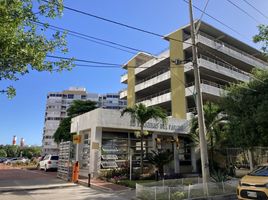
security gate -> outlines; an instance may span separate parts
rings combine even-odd
[[[72,177],[72,162],[74,149],[73,147],[73,143],[69,141],[65,142],[61,142],[59,145],[59,157],[58,166],[57,177],[58,177],[67,181],[70,181]]]

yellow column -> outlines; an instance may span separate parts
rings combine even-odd
[[[128,107],[132,107],[134,106],[136,101],[135,98],[135,72],[136,60],[134,59],[132,60],[127,64],[128,68],[128,80],[127,97],[127,105]]]
[[[172,117],[174,117],[180,119],[186,119],[186,107],[185,86],[184,64],[177,65],[173,62],[171,61],[180,60],[184,60],[183,43],[178,41],[173,40],[169,40],[170,44],[170,60],[171,60],[170,64],[171,78],[171,97],[172,103],[171,107],[172,111]],[[183,30],[179,30],[169,35],[169,38],[172,38],[183,41]]]

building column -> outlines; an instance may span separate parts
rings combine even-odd
[[[185,58],[183,48],[183,44],[184,43],[175,40],[180,40],[183,41],[183,30],[179,30],[175,32],[169,35],[170,36],[167,37],[177,39],[173,40],[169,39],[170,45],[170,65],[171,87],[171,103],[172,117],[174,117],[178,119],[186,119],[186,108],[185,87],[185,79],[184,68],[184,64],[180,64],[180,62],[184,63],[183,62]]]
[[[156,143],[157,145],[156,140],[156,139],[158,135],[155,131],[152,135],[152,142],[153,148],[151,149],[156,150],[157,150]]]
[[[134,106],[136,102],[135,91],[135,67],[133,66],[136,66],[136,60],[134,59],[130,61],[127,65],[128,69],[127,68],[128,72],[128,81],[127,85],[128,83],[127,94],[127,105],[128,107],[132,107]]]
[[[101,158],[101,154],[102,136],[102,129],[101,127],[91,128],[91,137],[90,154],[90,164],[89,171],[91,175],[92,178],[94,178],[98,176],[98,172],[100,168]]]
[[[191,158],[192,172],[197,172],[197,165],[196,154],[196,150],[195,146],[192,146],[191,149]]]
[[[176,142],[173,143],[174,147],[174,171],[176,174],[180,173],[180,164],[179,159],[178,150]],[[178,137],[177,133],[176,135],[173,136],[174,141],[176,141],[176,140]]]

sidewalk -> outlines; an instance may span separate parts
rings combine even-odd
[[[104,181],[99,179],[92,179],[90,183],[92,188],[97,189],[98,189],[109,192],[118,192],[129,191],[132,189],[121,185],[120,185],[109,182]],[[79,179],[77,183],[85,186],[88,186],[88,180],[86,179]]]

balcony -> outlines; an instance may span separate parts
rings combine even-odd
[[[215,73],[226,76],[233,79],[245,82],[247,82],[250,80],[250,76],[245,72],[235,67],[222,62],[203,55],[200,55],[200,57],[198,60],[199,67],[202,69],[203,68]],[[185,65],[185,72],[189,71],[193,69],[192,64],[193,63],[188,63],[186,64]]]
[[[265,69],[268,67],[268,63],[265,62],[245,52],[230,45],[218,40],[215,38],[204,33],[200,33],[202,34],[198,34],[197,38],[197,42],[199,42],[211,48],[221,52],[232,57],[250,65],[254,67],[257,67]],[[191,45],[187,43],[191,43],[191,39],[187,39],[189,40],[186,40],[186,45],[184,42],[184,49],[189,48]]]
[[[170,49],[166,50],[160,54],[155,58],[154,58],[139,66],[135,69],[135,74],[137,74],[155,65],[168,58],[169,56],[169,50]]]
[[[145,79],[143,79],[137,82],[137,85],[135,87],[135,92],[141,91],[142,90],[146,88],[148,88],[156,84],[160,83],[169,79],[170,79],[170,72],[168,68],[167,69],[160,71],[150,76]]]
[[[127,72],[125,73],[121,76],[121,83],[127,83],[128,76]]]
[[[120,99],[126,99],[127,97],[127,89],[125,89],[121,91],[120,94]]]
[[[145,98],[137,99],[136,103],[141,103],[147,106],[151,106],[160,104],[171,101],[171,93],[170,89],[168,89],[163,91],[162,91],[146,97]]]
[[[201,86],[200,84],[202,95],[209,95],[215,97],[220,97],[223,93],[224,95],[225,89],[224,91],[225,86],[223,85],[218,84],[210,81],[204,80],[202,78],[201,82]],[[192,83],[187,84],[187,87],[185,91],[186,95],[186,97],[192,96],[195,90],[194,87],[195,82],[190,82]]]

